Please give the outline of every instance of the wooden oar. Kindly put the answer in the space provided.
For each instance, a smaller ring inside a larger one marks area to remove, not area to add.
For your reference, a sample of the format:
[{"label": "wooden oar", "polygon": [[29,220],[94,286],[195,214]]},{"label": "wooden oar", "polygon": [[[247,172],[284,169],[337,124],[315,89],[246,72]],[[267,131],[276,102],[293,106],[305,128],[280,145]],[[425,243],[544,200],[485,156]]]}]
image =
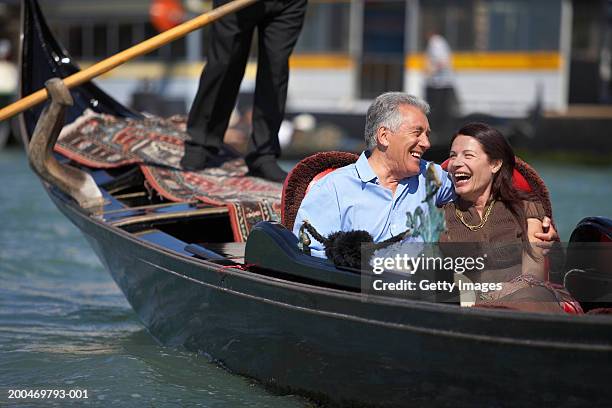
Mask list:
[{"label": "wooden oar", "polygon": [[[177,26],[116,54],[88,68],[63,79],[64,84],[70,89],[88,81],[132,59],[150,52],[165,45],[226,15],[237,11],[259,0],[234,0]],[[48,98],[47,89],[41,89],[29,95],[0,110],[0,122],[35,106]]]}]

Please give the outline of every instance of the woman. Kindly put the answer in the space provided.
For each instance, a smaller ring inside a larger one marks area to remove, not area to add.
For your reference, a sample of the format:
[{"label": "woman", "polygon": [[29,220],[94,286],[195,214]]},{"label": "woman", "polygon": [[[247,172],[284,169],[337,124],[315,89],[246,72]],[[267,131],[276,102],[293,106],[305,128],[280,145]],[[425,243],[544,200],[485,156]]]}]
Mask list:
[{"label": "woman", "polygon": [[[533,198],[516,190],[511,184],[515,161],[513,150],[504,137],[495,129],[483,123],[474,122],[464,126],[453,137],[447,169],[453,182],[457,196],[455,201],[444,206],[446,229],[439,238],[445,255],[466,256],[466,249],[474,256],[485,256],[485,269],[466,272],[465,276],[476,283],[502,283],[500,290],[478,293],[477,304],[495,305],[524,310],[562,312],[559,295],[545,283],[544,258],[540,250],[534,243],[539,241],[534,234],[542,231],[542,220],[545,215],[542,205]],[[458,243],[478,243],[466,246]]]}]

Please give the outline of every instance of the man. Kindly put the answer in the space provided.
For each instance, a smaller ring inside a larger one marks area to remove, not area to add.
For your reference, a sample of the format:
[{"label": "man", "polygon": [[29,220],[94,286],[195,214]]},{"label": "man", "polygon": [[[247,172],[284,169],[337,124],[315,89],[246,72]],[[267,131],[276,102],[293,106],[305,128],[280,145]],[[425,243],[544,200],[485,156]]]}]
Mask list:
[{"label": "man", "polygon": [[[419,98],[400,92],[388,92],[377,97],[367,111],[365,133],[366,151],[362,153],[356,163],[339,169],[326,176],[313,186],[302,202],[295,221],[293,232],[297,236],[304,220],[308,220],[318,232],[325,236],[337,231],[364,230],[371,234],[375,242],[380,242],[406,231],[407,212],[414,212],[419,205],[426,215],[428,210],[423,200],[426,196],[425,173],[428,163],[420,158],[430,148],[429,135],[431,131],[427,117],[429,105]],[[433,166],[442,183],[435,197],[436,205],[440,206],[456,197],[449,175],[438,165]],[[323,244],[313,239],[310,252],[316,256],[325,257]],[[549,232],[537,237],[546,241],[552,240],[556,233],[551,227]],[[550,225],[550,220],[546,220],[544,225]]]},{"label": "man", "polygon": [[[253,128],[245,159],[250,175],[282,183],[287,174],[278,165],[276,160],[280,154],[278,132],[284,115],[289,71],[288,60],[296,42],[303,24],[307,0],[262,0],[212,24],[206,66],[201,77],[198,91],[188,117],[187,130],[192,139],[185,144],[185,154],[180,164],[187,170],[198,170],[214,165],[223,145],[223,139],[245,70],[255,27],[258,32],[258,63],[253,112]],[[214,0],[214,7],[220,6],[230,0]]]},{"label": "man", "polygon": [[439,89],[453,87],[453,81],[451,50],[445,38],[434,31],[428,32],[428,41],[426,49],[426,58],[427,88]]}]

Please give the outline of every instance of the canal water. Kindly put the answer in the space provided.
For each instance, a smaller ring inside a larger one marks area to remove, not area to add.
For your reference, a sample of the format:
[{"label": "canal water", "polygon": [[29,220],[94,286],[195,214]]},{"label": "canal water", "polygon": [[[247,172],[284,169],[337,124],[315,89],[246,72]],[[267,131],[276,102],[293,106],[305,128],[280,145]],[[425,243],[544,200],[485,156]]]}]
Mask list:
[{"label": "canal water", "polygon": [[[155,343],[141,325],[123,296],[77,229],[70,224],[52,204],[26,163],[25,155],[20,149],[0,151],[0,406],[63,406],[230,407],[308,407],[314,404],[294,395],[275,395],[250,380],[229,373],[209,362],[204,356],[178,349],[164,347]],[[575,224],[583,217],[594,215],[612,216],[612,167],[587,167],[532,163],[541,174],[551,191],[556,222],[562,239],[567,240]],[[65,399],[26,400],[9,399],[9,391],[16,390],[66,390]],[[87,399],[68,399],[69,390],[87,391]]]}]

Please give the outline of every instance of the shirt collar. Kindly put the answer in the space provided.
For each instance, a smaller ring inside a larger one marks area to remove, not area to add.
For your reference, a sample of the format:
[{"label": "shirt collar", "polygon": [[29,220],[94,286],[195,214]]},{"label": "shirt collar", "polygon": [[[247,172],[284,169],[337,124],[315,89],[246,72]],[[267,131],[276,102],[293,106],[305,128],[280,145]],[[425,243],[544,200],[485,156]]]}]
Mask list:
[{"label": "shirt collar", "polygon": [[374,172],[369,164],[368,159],[369,154],[366,154],[365,150],[359,157],[356,163],[356,168],[358,175],[362,182],[370,182],[378,178]]}]

